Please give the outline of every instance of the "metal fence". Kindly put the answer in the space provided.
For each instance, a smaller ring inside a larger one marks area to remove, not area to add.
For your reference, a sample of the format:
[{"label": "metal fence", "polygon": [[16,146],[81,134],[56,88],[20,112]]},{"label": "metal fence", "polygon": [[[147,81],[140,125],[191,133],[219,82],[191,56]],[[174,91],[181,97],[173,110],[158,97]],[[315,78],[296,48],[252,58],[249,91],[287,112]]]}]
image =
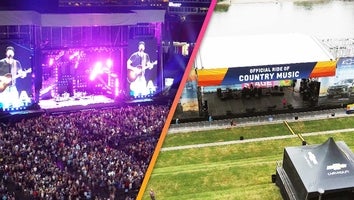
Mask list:
[{"label": "metal fence", "polygon": [[[247,126],[251,126],[265,124],[269,124],[282,123],[285,121],[304,121],[324,119],[331,118],[340,117],[344,117],[351,116],[346,113],[345,108],[341,108],[337,109],[333,109],[316,111],[301,112],[280,114],[250,117],[234,118],[230,119],[216,120],[209,120],[196,122],[173,124],[171,124],[168,132],[169,134],[185,132],[198,131],[209,130],[222,129],[234,127]],[[231,122],[235,122],[235,125],[231,125]]]}]

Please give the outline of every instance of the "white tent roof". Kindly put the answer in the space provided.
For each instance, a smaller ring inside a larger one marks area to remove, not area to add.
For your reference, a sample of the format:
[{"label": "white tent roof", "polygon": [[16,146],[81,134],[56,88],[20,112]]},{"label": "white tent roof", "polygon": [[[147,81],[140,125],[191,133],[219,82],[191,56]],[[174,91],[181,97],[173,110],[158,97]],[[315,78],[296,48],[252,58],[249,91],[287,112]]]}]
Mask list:
[{"label": "white tent roof", "polygon": [[139,23],[164,22],[165,10],[133,10],[128,13],[76,13],[54,14],[41,14],[37,12],[33,11],[0,11],[0,25],[35,25],[42,26],[63,27],[86,26],[106,26],[129,25],[134,25]]},{"label": "white tent roof", "polygon": [[316,38],[302,34],[292,33],[294,34],[280,34],[258,35],[236,36],[220,37],[216,36],[204,37],[201,44],[199,51],[198,59],[200,59],[199,66],[195,67],[200,68],[209,69],[222,68],[241,67],[267,65],[312,62],[333,60],[334,58],[320,43]]}]

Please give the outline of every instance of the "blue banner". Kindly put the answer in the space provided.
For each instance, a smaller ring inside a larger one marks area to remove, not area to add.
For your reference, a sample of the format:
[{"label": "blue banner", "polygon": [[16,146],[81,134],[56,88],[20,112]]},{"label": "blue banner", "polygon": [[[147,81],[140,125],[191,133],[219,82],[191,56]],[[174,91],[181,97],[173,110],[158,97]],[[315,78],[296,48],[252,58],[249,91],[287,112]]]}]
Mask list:
[{"label": "blue banner", "polygon": [[279,80],[288,80],[305,78],[309,78],[317,62],[310,62],[308,63],[297,63],[291,64],[271,65],[248,67],[241,67],[229,68],[226,74],[222,83],[224,85],[235,84],[240,84],[250,82],[261,82]]}]

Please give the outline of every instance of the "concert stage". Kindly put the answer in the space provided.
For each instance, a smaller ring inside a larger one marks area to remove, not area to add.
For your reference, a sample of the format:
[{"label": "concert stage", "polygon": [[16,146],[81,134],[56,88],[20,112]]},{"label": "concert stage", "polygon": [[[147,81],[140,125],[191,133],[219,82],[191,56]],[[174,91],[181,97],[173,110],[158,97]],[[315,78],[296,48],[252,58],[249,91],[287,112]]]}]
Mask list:
[{"label": "concert stage", "polygon": [[40,101],[39,105],[41,109],[48,113],[61,112],[69,112],[86,109],[104,108],[109,107],[113,107],[125,105],[132,105],[149,103],[153,103],[153,100],[150,98],[130,99],[132,98],[125,99],[127,98],[112,98],[102,95],[91,95],[86,97],[77,98],[71,97],[61,101],[58,101],[54,99],[42,100]]},{"label": "concert stage", "polygon": [[39,103],[40,107],[45,110],[57,109],[62,108],[77,106],[93,106],[99,104],[101,105],[108,104],[106,105],[115,103],[114,99],[107,97],[103,95],[89,95],[91,96],[87,96],[79,98],[70,97],[64,100],[59,101],[55,99],[41,100]]},{"label": "concert stage", "polygon": [[113,99],[103,95],[92,95],[87,97],[78,99],[70,98],[64,101],[59,102],[54,99],[41,100],[39,104],[34,104],[26,109],[22,110],[10,111],[0,111],[0,122],[4,122],[14,120],[16,121],[20,119],[29,117],[34,116],[38,116],[44,113],[54,114],[76,112],[81,110],[111,108],[122,106],[150,104],[159,104],[162,100],[157,100],[150,98],[130,99],[119,98]]}]

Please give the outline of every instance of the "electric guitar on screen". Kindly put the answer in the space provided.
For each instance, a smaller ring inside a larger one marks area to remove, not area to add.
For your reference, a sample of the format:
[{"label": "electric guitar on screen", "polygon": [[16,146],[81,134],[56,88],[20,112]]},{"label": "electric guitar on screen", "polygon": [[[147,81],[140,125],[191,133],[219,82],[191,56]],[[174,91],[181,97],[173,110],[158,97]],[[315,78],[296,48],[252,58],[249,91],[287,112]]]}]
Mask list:
[{"label": "electric guitar on screen", "polygon": [[147,69],[152,69],[157,63],[157,61],[156,61],[152,63],[148,63],[145,67],[140,65],[135,67],[133,68],[135,69],[128,69],[128,81],[130,82],[134,82],[138,77],[142,75],[143,71]]},{"label": "electric guitar on screen", "polygon": [[15,75],[17,76],[12,77],[11,73],[8,73],[3,76],[0,76],[0,93],[1,93],[11,84],[12,80],[16,79],[24,75],[25,74],[31,73],[32,71],[32,69],[30,68],[24,71],[22,71],[22,73]]}]

